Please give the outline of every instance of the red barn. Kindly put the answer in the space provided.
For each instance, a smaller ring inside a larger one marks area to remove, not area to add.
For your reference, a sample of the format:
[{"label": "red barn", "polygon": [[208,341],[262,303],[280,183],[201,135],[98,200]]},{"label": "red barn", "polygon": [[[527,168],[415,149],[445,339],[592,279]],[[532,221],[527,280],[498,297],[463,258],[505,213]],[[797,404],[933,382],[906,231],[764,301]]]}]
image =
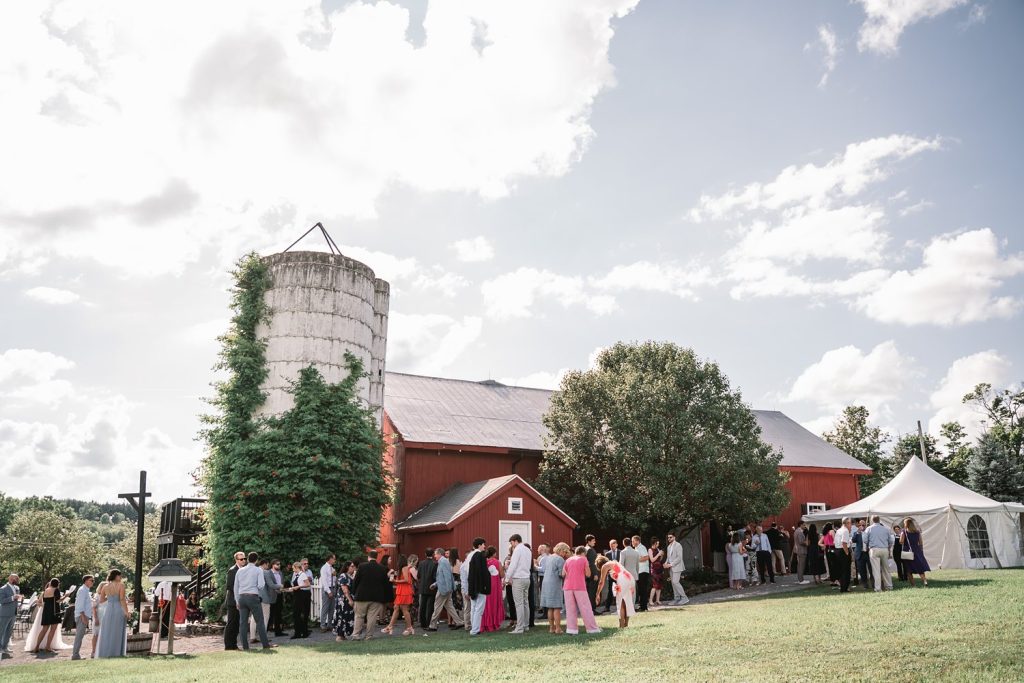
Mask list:
[{"label": "red barn", "polygon": [[[385,547],[398,546],[403,553],[422,553],[426,547],[457,547],[463,554],[473,536],[484,536],[490,543],[517,531],[534,544],[572,540],[575,522],[529,485],[535,480],[543,453],[544,427],[541,420],[548,407],[552,391],[508,386],[492,381],[476,382],[391,373],[386,374],[383,429],[388,448],[385,460],[399,483],[394,506],[385,511],[380,536]],[[859,500],[858,477],[870,473],[871,469],[777,411],[754,411],[764,441],[784,453],[779,469],[789,473],[790,505],[773,520],[790,527],[808,510],[835,507]],[[703,562],[711,563],[710,537],[706,534],[702,543],[695,537],[687,547],[688,557],[701,553]]]}]

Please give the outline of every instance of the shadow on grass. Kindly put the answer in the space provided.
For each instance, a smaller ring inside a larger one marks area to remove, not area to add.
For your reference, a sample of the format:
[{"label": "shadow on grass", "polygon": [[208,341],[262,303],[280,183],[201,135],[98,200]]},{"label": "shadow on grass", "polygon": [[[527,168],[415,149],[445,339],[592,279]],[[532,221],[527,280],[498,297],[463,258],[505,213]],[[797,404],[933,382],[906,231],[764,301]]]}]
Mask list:
[{"label": "shadow on grass", "polygon": [[[521,635],[512,635],[504,631],[493,632],[472,636],[464,632],[441,632],[427,636],[419,635],[402,638],[402,654],[450,652],[463,653],[499,652],[548,647],[573,643],[586,643],[604,640],[616,632],[618,628],[604,628],[600,633],[588,634],[581,630],[578,636],[564,634],[556,636],[546,631],[534,631]],[[372,638],[369,642],[357,641],[348,641],[341,643],[319,643],[308,646],[310,650],[350,655],[367,655],[376,656],[396,653],[393,637]]]},{"label": "shadow on grass", "polygon": [[[701,603],[700,606],[769,601],[786,600],[802,597],[837,595],[842,595],[838,589],[834,589],[828,584],[797,589],[790,589],[771,593],[730,596],[707,602]],[[993,579],[978,577],[964,579],[930,579],[928,587],[923,587],[918,580],[913,588],[906,582],[901,582],[894,580],[894,592],[901,592],[909,590],[920,591],[947,589],[958,589],[984,586],[993,583]],[[858,587],[851,587],[849,595],[873,594],[873,590],[864,590]]]}]

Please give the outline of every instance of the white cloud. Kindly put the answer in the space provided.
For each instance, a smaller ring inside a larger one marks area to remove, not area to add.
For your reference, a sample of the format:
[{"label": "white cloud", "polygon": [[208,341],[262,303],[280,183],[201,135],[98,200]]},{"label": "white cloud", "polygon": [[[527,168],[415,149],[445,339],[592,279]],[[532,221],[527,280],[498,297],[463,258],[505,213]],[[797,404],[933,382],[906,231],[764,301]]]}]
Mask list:
[{"label": "white cloud", "polygon": [[47,304],[58,305],[70,304],[79,301],[80,297],[77,293],[67,290],[42,286],[25,289],[25,294],[29,297]]},{"label": "white cloud", "polygon": [[979,436],[982,431],[982,421],[984,416],[976,407],[963,404],[962,398],[980,383],[989,383],[998,388],[1005,386],[1010,379],[1011,361],[994,350],[987,350],[956,359],[950,366],[945,375],[930,396],[930,407],[936,411],[928,423],[928,433],[938,436],[942,424],[952,421],[960,422],[972,438]]},{"label": "white cloud", "polygon": [[1001,256],[998,239],[992,231],[986,228],[962,233],[958,235],[936,237],[924,250],[922,266],[914,270],[893,272],[874,290],[857,298],[855,307],[877,321],[908,325],[931,324],[948,326],[982,321],[993,318],[1008,318],[1020,309],[1022,302],[1018,297],[997,294],[1006,279],[1024,273],[1024,254]]},{"label": "white cloud", "polygon": [[899,39],[905,29],[911,25],[927,19],[933,18],[955,8],[968,4],[971,0],[857,0],[863,7],[867,17],[860,29],[858,48],[862,51],[870,50],[877,53],[890,55],[897,53]]},{"label": "white cloud", "polygon": [[939,138],[929,139],[897,134],[849,144],[842,153],[823,165],[808,164],[784,168],[773,181],[765,183],[755,182],[747,185],[741,190],[730,191],[718,196],[702,195],[697,205],[688,213],[692,221],[721,220],[757,210],[777,211],[797,207],[807,210],[832,206],[837,202],[858,195],[869,186],[885,179],[891,174],[890,164],[929,150],[937,150],[942,146]]},{"label": "white cloud", "polygon": [[[0,136],[5,162],[0,168],[0,241],[5,270],[43,256],[92,259],[123,272],[140,275],[178,272],[212,246],[230,242],[229,259],[237,253],[237,243],[269,243],[321,216],[373,217],[379,196],[396,183],[424,191],[461,191],[491,198],[507,195],[521,178],[563,176],[582,155],[595,134],[588,121],[595,98],[615,82],[608,54],[615,19],[629,13],[639,0],[532,0],[511,4],[497,0],[430,2],[425,12],[423,45],[408,42],[409,12],[396,4],[353,2],[327,14],[318,0],[205,3],[194,0],[176,4],[173,12],[121,0],[107,0],[86,6],[54,0],[48,3],[17,3],[6,9],[0,28],[0,111],[5,121]],[[278,214],[288,208],[287,228]]]},{"label": "white cloud", "polygon": [[0,385],[19,380],[27,380],[34,383],[43,382],[51,379],[59,372],[72,369],[75,365],[71,360],[49,352],[30,349],[10,349],[0,354]]},{"label": "white cloud", "polygon": [[975,25],[985,23],[988,15],[988,9],[987,5],[981,4],[972,5],[967,19],[959,25],[962,30],[966,30]]},{"label": "white cloud", "polygon": [[[504,385],[554,390],[559,390],[562,378],[574,368],[562,368],[553,372],[545,371],[538,371],[519,377],[506,377],[499,380]],[[585,369],[592,369],[596,367],[597,356],[607,347],[597,346],[589,355]]]},{"label": "white cloud", "polygon": [[482,236],[478,236],[471,239],[458,240],[451,245],[455,251],[458,260],[465,262],[484,262],[494,259],[494,249],[489,240]]},{"label": "white cloud", "polygon": [[[850,345],[827,351],[820,360],[807,367],[794,382],[784,400],[788,402],[806,401],[832,416],[838,415],[847,405],[864,405],[875,417],[884,419],[893,414],[891,405],[919,373],[915,359],[899,351],[894,341],[890,340],[879,344],[866,353],[857,347]],[[826,416],[812,422],[816,430],[830,427],[832,417]]]},{"label": "white cloud", "polygon": [[465,316],[460,319],[441,314],[408,314],[394,311],[389,315],[388,328],[388,367],[398,371],[431,374],[438,374],[451,365],[479,338],[482,331],[482,319],[474,316]]},{"label": "white cloud", "polygon": [[[818,26],[818,37],[817,42],[823,54],[823,59],[822,64],[823,72],[818,84],[819,89],[825,87],[831,74],[836,69],[838,57],[840,50],[837,37],[830,25],[827,24]],[[809,43],[805,45],[805,51],[813,49],[816,44]]]},{"label": "white cloud", "polygon": [[590,285],[603,291],[642,291],[668,293],[683,299],[694,300],[698,298],[696,288],[710,283],[713,279],[709,268],[692,264],[685,267],[669,263],[654,263],[646,261],[639,261],[631,264],[614,266],[606,275],[587,279]]},{"label": "white cloud", "polygon": [[487,316],[497,319],[523,318],[532,316],[532,309],[537,299],[549,299],[557,302],[566,308],[579,304],[597,315],[607,314],[616,309],[615,299],[607,295],[589,293],[583,278],[578,276],[566,276],[529,267],[521,267],[515,271],[501,275],[483,283],[482,290]]}]

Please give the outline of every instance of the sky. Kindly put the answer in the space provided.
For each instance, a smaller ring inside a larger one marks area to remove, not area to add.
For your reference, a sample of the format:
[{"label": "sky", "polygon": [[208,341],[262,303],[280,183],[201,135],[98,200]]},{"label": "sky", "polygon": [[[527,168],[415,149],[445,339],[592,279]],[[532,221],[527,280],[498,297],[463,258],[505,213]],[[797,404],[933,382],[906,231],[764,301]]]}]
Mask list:
[{"label": "sky", "polygon": [[321,220],[344,251],[392,283],[388,370],[554,388],[565,370],[586,368],[600,348],[621,341],[675,341],[718,363],[752,408],[782,410],[820,434],[848,404],[866,405],[879,425],[898,435],[958,418],[977,434],[979,415],[959,400],[979,381],[1007,387],[1024,379],[1024,233],[1018,205],[1024,171],[1023,4],[1010,0],[872,0],[762,3],[659,0],[377,2],[181,2],[168,5],[111,1],[6,3],[0,13],[0,492],[109,500],[133,488],[146,468],[157,502],[188,494],[203,449],[196,439],[227,318],[231,266],[244,252],[275,253]]}]

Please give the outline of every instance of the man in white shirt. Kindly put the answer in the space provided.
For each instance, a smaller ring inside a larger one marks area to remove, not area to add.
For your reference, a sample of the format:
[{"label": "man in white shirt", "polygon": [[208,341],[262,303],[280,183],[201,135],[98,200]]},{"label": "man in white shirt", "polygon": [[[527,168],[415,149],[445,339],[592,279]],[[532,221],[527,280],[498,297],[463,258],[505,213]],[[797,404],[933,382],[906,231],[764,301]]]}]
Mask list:
[{"label": "man in white shirt", "polygon": [[470,562],[475,553],[479,552],[478,548],[472,548],[466,555],[462,563],[460,571],[460,581],[463,598],[463,622],[467,630],[471,629],[472,617],[472,603],[469,591],[469,572]]},{"label": "man in white shirt", "polygon": [[335,579],[334,565],[336,561],[335,553],[329,554],[325,563],[321,568],[320,573],[321,602],[320,611],[320,629],[322,633],[330,632],[333,619],[335,602],[334,598],[335,594],[334,577]]},{"label": "man in white shirt", "polygon": [[82,585],[77,591],[74,609],[76,632],[71,659],[76,660],[81,660],[80,652],[82,641],[89,628],[92,617],[92,601],[90,592],[95,578],[90,575],[85,575],[82,580]]},{"label": "man in white shirt", "polygon": [[836,532],[834,538],[836,557],[836,564],[839,571],[840,592],[848,592],[851,578],[852,541],[851,518],[845,517]]},{"label": "man in white shirt", "polygon": [[155,590],[155,595],[158,599],[157,606],[160,611],[160,637],[164,638],[168,637],[170,625],[170,607],[172,592],[171,582],[167,581],[161,581],[157,586]]},{"label": "man in white shirt", "polygon": [[508,539],[512,550],[511,556],[504,581],[512,587],[512,595],[516,610],[516,627],[510,632],[517,635],[527,632],[530,618],[529,603],[530,576],[532,560],[532,554],[529,548],[523,543],[521,535],[515,533]]},{"label": "man in white shirt", "polygon": [[642,544],[640,535],[634,535],[631,540],[632,545],[639,555],[638,566],[638,570],[637,589],[639,605],[638,607],[639,611],[647,611],[649,598],[651,580],[650,577],[650,563],[649,550]]},{"label": "man in white shirt", "polygon": [[[268,649],[277,646],[270,643],[266,631],[261,604],[260,593],[265,587],[265,579],[263,571],[258,565],[258,553],[250,552],[248,556],[248,564],[240,568],[235,576],[234,589],[235,599],[238,606],[240,623],[247,626],[249,618],[255,618],[258,636],[264,649]],[[249,651],[249,639],[243,636],[241,642],[244,650]]]},{"label": "man in white shirt", "polygon": [[685,568],[684,563],[682,546],[676,539],[674,534],[667,534],[666,559],[664,566],[665,570],[670,571],[670,582],[672,586],[674,598],[671,605],[682,605],[688,603],[689,599],[686,595],[681,582],[681,575]]}]

